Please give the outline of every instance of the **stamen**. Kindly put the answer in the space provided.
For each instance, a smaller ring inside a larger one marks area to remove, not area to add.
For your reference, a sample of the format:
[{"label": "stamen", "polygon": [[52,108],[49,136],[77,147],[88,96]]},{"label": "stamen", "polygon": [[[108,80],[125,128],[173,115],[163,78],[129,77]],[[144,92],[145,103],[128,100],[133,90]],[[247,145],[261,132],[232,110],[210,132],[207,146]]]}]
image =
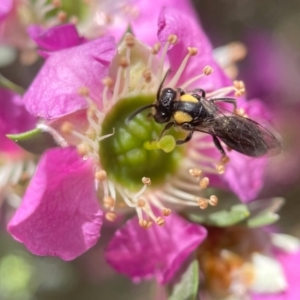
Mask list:
[{"label": "stamen", "polygon": [[110,196],[105,196],[103,199],[103,206],[108,209],[109,209],[114,206],[115,202],[115,199]]},{"label": "stamen", "polygon": [[67,21],[67,13],[64,11],[59,11],[57,14],[57,19],[61,22],[59,23],[63,23]]},{"label": "stamen", "polygon": [[201,176],[202,172],[201,170],[197,168],[192,168],[194,169],[189,169],[189,174],[194,177],[196,177],[196,178]]},{"label": "stamen", "polygon": [[207,199],[203,198],[199,198],[198,200],[198,204],[201,210],[202,209],[206,209],[208,207],[209,201]]},{"label": "stamen", "polygon": [[135,44],[135,38],[132,34],[128,33],[125,35],[126,51],[126,59],[127,63],[128,63],[126,67],[124,67],[125,71],[125,80],[123,90],[121,94],[123,95],[127,93],[129,91],[130,75],[130,57],[131,49]]},{"label": "stamen", "polygon": [[108,93],[109,89],[113,86],[113,80],[109,77],[105,77],[107,78],[104,78],[102,82],[104,86],[103,95],[103,100],[104,108],[107,108],[109,103],[108,97]]},{"label": "stamen", "polygon": [[141,208],[145,207],[146,203],[144,199],[139,199],[137,202],[137,206]]},{"label": "stamen", "polygon": [[174,87],[172,86],[176,86],[177,83],[185,68],[190,57],[196,55],[198,52],[197,48],[189,47],[188,48],[188,53],[184,59],[183,60],[180,66],[174,76],[169,83],[169,86]]},{"label": "stamen", "polygon": [[67,141],[54,129],[52,127],[45,124],[38,124],[37,127],[39,129],[42,131],[47,132],[51,134],[54,140],[57,144],[58,145],[62,147],[67,147],[68,145]]},{"label": "stamen", "polygon": [[95,173],[95,178],[99,181],[103,181],[107,179],[107,175],[106,171],[102,170],[100,170]]},{"label": "stamen", "polygon": [[115,212],[106,212],[105,217],[107,221],[113,222],[116,220],[116,216],[117,217]]},{"label": "stamen", "polygon": [[158,217],[155,221],[159,226],[163,226],[165,223],[165,219],[164,218],[160,216],[161,217]]},{"label": "stamen", "polygon": [[87,145],[82,143],[78,145],[77,146],[77,151],[79,155],[83,157],[88,155],[88,154],[90,151],[90,147]]},{"label": "stamen", "polygon": [[164,208],[162,211],[163,216],[169,216],[171,213],[171,209],[167,208]]},{"label": "stamen", "polygon": [[127,59],[125,57],[121,57],[123,58],[120,58],[119,65],[117,73],[116,80],[113,92],[112,103],[115,103],[117,101],[119,94],[120,86],[121,82],[121,78],[123,69],[127,67],[129,63]]},{"label": "stamen", "polygon": [[162,50],[161,56],[159,61],[158,70],[158,82],[159,84],[162,80],[163,72],[163,68],[166,56],[168,50],[170,45],[176,43],[178,38],[177,37],[176,35],[172,34],[168,37],[168,39]]},{"label": "stamen", "polygon": [[187,81],[182,84],[181,87],[183,89],[187,89],[191,84],[200,79],[206,76],[208,76],[213,73],[213,69],[209,66],[205,66],[202,72],[202,73],[194,77],[193,77]]},{"label": "stamen", "polygon": [[215,195],[211,195],[213,196],[210,196],[209,203],[211,206],[216,206],[218,203],[218,199]]},{"label": "stamen", "polygon": [[201,189],[206,189],[208,187],[209,183],[209,178],[207,177],[205,177],[201,179],[199,183],[199,185]]}]

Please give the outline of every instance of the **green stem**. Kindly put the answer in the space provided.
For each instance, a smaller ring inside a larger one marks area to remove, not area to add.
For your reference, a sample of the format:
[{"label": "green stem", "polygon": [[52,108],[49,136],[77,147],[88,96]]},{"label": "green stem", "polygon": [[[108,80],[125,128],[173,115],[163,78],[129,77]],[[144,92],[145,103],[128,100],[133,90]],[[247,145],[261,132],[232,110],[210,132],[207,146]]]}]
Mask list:
[{"label": "green stem", "polygon": [[16,84],[11,81],[0,74],[0,87],[2,87],[8,89],[17,93],[21,95],[22,95],[26,92],[25,91],[23,88]]}]

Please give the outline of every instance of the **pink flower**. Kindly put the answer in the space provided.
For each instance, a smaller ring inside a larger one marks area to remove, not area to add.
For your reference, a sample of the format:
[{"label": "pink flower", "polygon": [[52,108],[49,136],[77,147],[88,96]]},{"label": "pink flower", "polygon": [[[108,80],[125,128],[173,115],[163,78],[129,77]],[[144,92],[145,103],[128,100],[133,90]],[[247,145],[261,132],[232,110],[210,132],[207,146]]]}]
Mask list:
[{"label": "pink flower", "polygon": [[254,300],[273,299],[297,299],[300,291],[296,282],[300,272],[295,266],[300,259],[299,242],[296,238],[282,234],[270,233],[262,228],[252,229],[244,227],[212,228],[209,227],[207,240],[198,248],[198,258],[200,265],[200,269],[205,278],[205,283],[200,292],[211,299],[222,297],[234,297],[238,299],[243,299],[249,296]]},{"label": "pink flower", "polygon": [[150,279],[155,277],[158,282],[162,284],[168,283],[174,276],[185,261],[206,237],[206,231],[204,227],[189,222],[175,214],[172,214],[163,227],[153,226],[145,231],[145,229],[141,228],[138,224],[137,218],[133,218],[129,221],[117,231],[107,247],[105,253],[106,261],[119,272],[128,276],[137,282],[143,279]]},{"label": "pink flower", "polygon": [[[50,53],[44,65],[24,96],[25,107],[34,115],[44,119],[44,123],[37,126],[42,130],[49,132],[62,148],[45,151],[39,167],[26,193],[23,203],[9,224],[9,231],[37,255],[56,255],[66,259],[74,258],[93,245],[99,236],[102,218],[99,208],[95,203],[97,193],[102,201],[107,221],[115,221],[117,208],[122,207],[121,201],[136,211],[139,225],[144,228],[166,224],[170,220],[175,228],[184,222],[170,215],[171,211],[164,203],[171,203],[176,207],[189,206],[197,209],[217,205],[216,195],[205,197],[202,191],[209,185],[209,179],[201,173],[220,175],[226,170],[225,163],[220,160],[221,155],[214,156],[215,148],[212,142],[206,143],[208,135],[199,133],[193,137],[192,142],[175,148],[175,139],[181,139],[183,135],[174,131],[155,141],[164,128],[148,118],[146,113],[138,115],[129,122],[128,117],[140,107],[152,104],[169,64],[172,71],[164,85],[175,89],[179,86],[187,90],[204,85],[207,90],[207,98],[221,97],[231,93],[241,94],[244,88],[240,82],[232,85],[213,60],[209,42],[195,21],[180,11],[165,7],[159,17],[159,38],[162,46],[160,58],[158,43],[151,48],[127,33],[116,52],[114,38],[106,36],[87,43]],[[186,226],[191,229],[190,251],[179,248],[168,254],[169,263],[160,270],[159,281],[167,281],[174,275],[168,275],[171,260],[177,260],[179,265],[202,240],[204,236],[202,227]],[[154,264],[142,272],[132,271],[133,276],[143,278],[148,275],[156,276]],[[240,184],[235,187],[237,193],[243,193],[248,197],[247,191],[238,190],[248,188],[247,184]],[[232,172],[226,180],[240,181],[241,174]],[[248,175],[260,176],[259,172],[245,172],[242,182],[249,182]],[[250,187],[252,198],[260,185],[254,184]],[[78,212],[78,220],[70,220],[74,211]],[[126,227],[120,232],[132,235]],[[170,268],[170,274],[174,274],[177,269],[176,264],[174,270]],[[206,62],[213,65],[215,70],[207,66]],[[119,266],[122,272],[126,272],[124,266]],[[76,146],[79,156],[71,146]],[[54,223],[62,224],[60,230]],[[234,156],[229,164],[235,164]],[[32,236],[40,237],[33,242]],[[192,233],[198,234],[198,240]],[[159,230],[154,228],[150,233]],[[166,231],[160,230],[163,236]],[[150,235],[149,244],[153,241]],[[198,46],[200,50],[196,57]],[[252,167],[256,164],[254,159]]]}]

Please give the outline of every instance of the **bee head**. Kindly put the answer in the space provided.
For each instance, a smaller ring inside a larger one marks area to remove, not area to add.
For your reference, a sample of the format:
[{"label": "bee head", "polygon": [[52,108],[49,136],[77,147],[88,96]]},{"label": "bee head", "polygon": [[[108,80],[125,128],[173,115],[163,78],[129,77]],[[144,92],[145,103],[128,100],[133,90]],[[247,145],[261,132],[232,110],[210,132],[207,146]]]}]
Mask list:
[{"label": "bee head", "polygon": [[162,90],[160,94],[159,94],[154,107],[155,107],[153,115],[154,118],[157,123],[164,123],[169,121],[172,115],[171,106],[172,106],[172,102],[176,99],[177,93],[176,91],[170,88],[166,88]]}]

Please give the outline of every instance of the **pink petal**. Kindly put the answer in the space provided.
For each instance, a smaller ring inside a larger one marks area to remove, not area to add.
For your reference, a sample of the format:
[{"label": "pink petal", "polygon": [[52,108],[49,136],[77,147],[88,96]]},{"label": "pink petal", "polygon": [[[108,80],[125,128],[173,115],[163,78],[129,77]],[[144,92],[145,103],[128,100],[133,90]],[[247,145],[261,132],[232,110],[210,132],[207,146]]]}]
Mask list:
[{"label": "pink petal", "polygon": [[13,0],[1,0],[0,5],[0,21],[2,21],[12,9],[13,7]]},{"label": "pink petal", "polygon": [[300,299],[300,287],[299,285],[300,271],[299,267],[300,263],[300,250],[296,253],[277,253],[276,257],[279,261],[283,267],[286,278],[288,284],[288,288],[286,292],[275,294],[253,294],[252,297],[253,300],[293,300]]},{"label": "pink petal", "polygon": [[174,213],[167,218],[164,226],[160,227],[155,224],[147,230],[140,227],[137,218],[130,219],[122,228],[118,230],[106,249],[106,261],[110,264],[119,272],[131,277],[133,280],[138,281],[155,277],[159,283],[164,284],[170,281],[183,263],[187,258],[199,245],[206,238],[206,229],[198,225],[189,222]]},{"label": "pink petal", "polygon": [[[149,45],[152,46],[157,42],[157,34],[155,26],[159,17],[160,12],[163,7],[170,7],[175,6],[177,10],[178,10],[192,18],[196,20],[197,18],[195,11],[189,0],[155,0],[149,1],[141,0],[136,3],[136,5],[138,8],[139,12],[136,18],[133,18],[131,22],[134,35],[140,40]],[[153,24],[153,28],[149,30],[149,24]]]},{"label": "pink petal", "polygon": [[25,244],[29,251],[37,255],[42,255],[57,256],[65,260],[72,260],[93,246],[97,241],[100,235],[100,231],[102,224],[102,212],[99,206],[94,185],[94,180],[93,169],[91,161],[82,159],[78,154],[75,148],[69,147],[67,148],[57,148],[49,150],[42,156],[36,173],[33,178],[25,194],[22,204],[8,224],[8,230],[13,236],[17,240]]},{"label": "pink petal", "polygon": [[45,29],[40,26],[36,25],[29,26],[27,29],[29,36],[36,42],[38,46],[48,51],[56,51],[68,48],[79,45],[84,42],[84,39],[80,37],[74,24],[63,24],[58,26],[52,27],[48,29]]},{"label": "pink petal", "polygon": [[190,59],[177,85],[179,86],[184,82],[202,73],[203,68],[208,65],[214,69],[214,73],[211,75],[194,82],[190,88],[198,88],[200,87],[208,91],[211,91],[231,84],[230,80],[226,77],[224,73],[214,60],[212,53],[212,47],[200,25],[196,20],[183,12],[174,8],[163,8],[158,21],[158,35],[159,41],[164,45],[171,34],[175,34],[178,38],[177,43],[169,48],[168,55],[171,69],[174,73],[178,69],[182,61],[187,54],[187,47],[196,47],[198,50],[198,54]]},{"label": "pink petal", "polygon": [[20,147],[6,137],[6,134],[14,134],[24,132],[34,128],[36,123],[36,118],[30,115],[25,108],[20,95],[8,90],[0,88],[0,151],[9,152],[19,151]]},{"label": "pink petal", "polygon": [[46,61],[44,65],[24,96],[24,102],[29,111],[34,115],[47,119],[53,119],[76,111],[87,107],[87,101],[78,92],[80,88],[85,87],[89,88],[91,98],[101,107],[103,85],[100,81],[108,75],[108,69],[116,51],[115,43],[113,37],[103,37],[82,45],[52,53]]}]

